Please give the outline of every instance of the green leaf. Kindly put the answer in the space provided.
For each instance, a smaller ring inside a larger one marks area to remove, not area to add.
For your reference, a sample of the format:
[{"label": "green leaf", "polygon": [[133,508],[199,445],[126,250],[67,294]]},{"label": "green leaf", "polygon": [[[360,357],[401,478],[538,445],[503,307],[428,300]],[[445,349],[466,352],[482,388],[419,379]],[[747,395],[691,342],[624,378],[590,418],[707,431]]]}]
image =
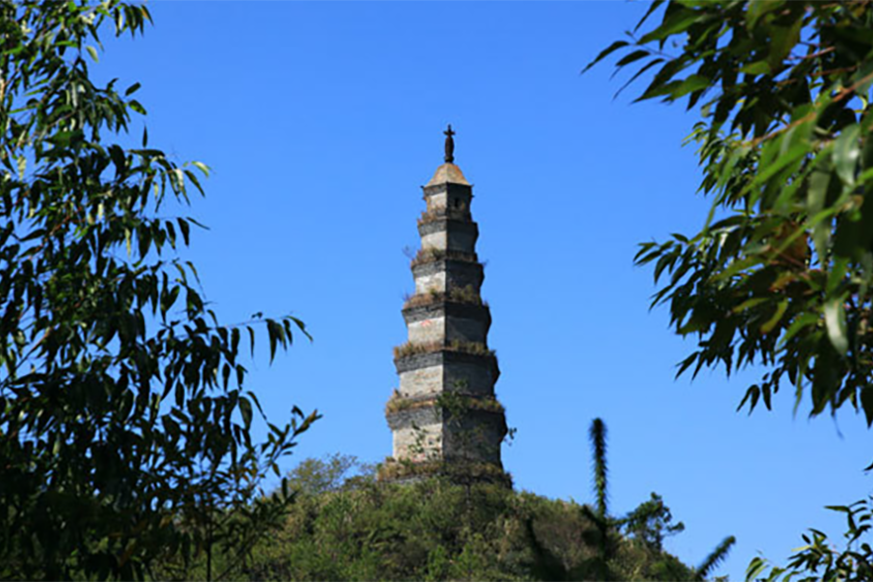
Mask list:
[{"label": "green leaf", "polygon": [[649,56],[650,52],[646,50],[637,50],[628,54],[623,57],[617,62],[615,66],[617,69],[627,65],[640,59]]},{"label": "green leaf", "polygon": [[769,63],[765,61],[758,61],[744,66],[740,69],[741,73],[752,75],[769,75],[772,71],[771,67]]},{"label": "green leaf", "polygon": [[[132,110],[142,115],[146,115],[147,113],[146,109],[136,100],[130,100],[128,103],[128,107]],[[143,142],[145,146],[146,137],[144,137]]]},{"label": "green leaf", "polygon": [[750,562],[746,571],[746,582],[753,582],[757,580],[760,575],[767,567],[767,563],[760,557],[755,557]]},{"label": "green leaf", "polygon": [[860,158],[861,153],[859,139],[860,128],[857,123],[845,128],[837,139],[833,150],[832,157],[837,174],[842,182],[849,187],[854,186],[857,163]]},{"label": "green leaf", "polygon": [[240,396],[238,403],[239,408],[243,421],[246,430],[250,429],[252,418],[252,406],[250,401],[244,396]]},{"label": "green leaf", "polygon": [[748,29],[752,29],[760,18],[766,14],[782,7],[784,0],[751,0],[747,3],[746,16],[746,25]]},{"label": "green leaf", "polygon": [[824,306],[824,313],[826,328],[831,344],[838,353],[842,355],[846,354],[848,350],[848,343],[844,302],[844,298],[836,298],[827,302]]},{"label": "green leaf", "polygon": [[267,327],[270,350],[270,362],[274,360],[278,342],[283,330],[282,330],[281,326],[271,319],[266,320]]},{"label": "green leaf", "polygon": [[794,20],[788,27],[778,26],[771,26],[771,38],[767,60],[771,67],[775,70],[781,67],[785,58],[790,54],[792,49],[800,40],[800,34],[803,23],[803,19],[799,13],[794,16]]},{"label": "green leaf", "polygon": [[685,95],[692,92],[701,90],[710,87],[712,83],[711,79],[701,75],[694,74],[684,79],[676,89],[671,92],[671,98],[676,99],[680,98]]},{"label": "green leaf", "polygon": [[769,320],[761,326],[760,330],[763,335],[771,332],[781,320],[787,309],[790,301],[786,298],[778,304],[775,312]]},{"label": "green leaf", "polygon": [[663,4],[664,0],[653,0],[650,4],[647,11],[634,28],[635,33],[645,22],[651,15],[655,11]]},{"label": "green leaf", "polygon": [[179,227],[183,237],[184,244],[187,246],[190,244],[189,233],[190,235],[190,225],[187,220],[180,217],[177,220]]},{"label": "green leaf", "polygon": [[753,385],[747,389],[745,395],[736,409],[737,411],[741,410],[746,402],[749,401],[749,414],[752,413],[760,397],[760,387],[757,385]]},{"label": "green leaf", "polygon": [[873,387],[867,385],[860,390],[860,403],[865,415],[868,426],[868,428],[873,426]]},{"label": "green leaf", "polygon": [[210,167],[205,164],[201,162],[197,161],[192,161],[191,164],[200,170],[204,175],[204,176],[208,177],[210,173]]},{"label": "green leaf", "polygon": [[816,313],[805,313],[795,318],[781,338],[779,345],[780,349],[786,345],[792,338],[805,328],[815,324],[820,320],[820,316]]},{"label": "green leaf", "polygon": [[620,40],[614,42],[608,47],[598,54],[597,57],[585,66],[581,73],[583,74],[586,72],[599,62],[618,49],[628,46],[630,43],[624,40]]},{"label": "green leaf", "polygon": [[732,313],[740,313],[744,311],[767,302],[772,299],[769,297],[755,297],[747,300],[732,309]]},{"label": "green leaf", "polygon": [[660,26],[645,35],[639,40],[638,44],[642,45],[654,41],[663,40],[672,35],[687,31],[690,26],[706,18],[707,14],[683,8],[675,12],[664,20]]}]

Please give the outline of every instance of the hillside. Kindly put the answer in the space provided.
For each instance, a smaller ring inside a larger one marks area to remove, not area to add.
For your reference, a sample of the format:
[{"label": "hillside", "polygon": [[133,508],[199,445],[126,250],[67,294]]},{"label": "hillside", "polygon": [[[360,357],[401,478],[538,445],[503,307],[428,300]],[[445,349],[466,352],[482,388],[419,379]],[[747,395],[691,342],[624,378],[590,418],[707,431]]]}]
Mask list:
[{"label": "hillside", "polygon": [[[341,478],[354,461],[339,455],[327,461],[305,460],[291,476],[291,487],[298,492],[282,529],[257,543],[251,556],[234,564],[230,556],[213,555],[213,578],[259,580],[528,580],[593,579],[636,580],[695,580],[696,572],[662,549],[663,537],[682,530],[681,524],[673,524],[668,510],[656,495],[622,520],[609,518],[606,538],[602,537],[592,508],[575,502],[551,499],[490,484],[459,485],[435,478],[404,485],[378,483],[371,467],[348,479]],[[191,568],[168,564],[158,578],[206,578],[202,558]]]}]

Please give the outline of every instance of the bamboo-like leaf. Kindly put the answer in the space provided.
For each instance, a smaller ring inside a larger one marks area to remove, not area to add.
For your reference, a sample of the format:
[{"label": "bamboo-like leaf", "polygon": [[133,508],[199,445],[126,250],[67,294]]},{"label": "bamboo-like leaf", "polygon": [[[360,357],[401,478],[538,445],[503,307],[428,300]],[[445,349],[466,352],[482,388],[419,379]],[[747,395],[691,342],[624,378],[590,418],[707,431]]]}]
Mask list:
[{"label": "bamboo-like leaf", "polygon": [[583,74],[586,72],[599,62],[617,50],[627,46],[630,44],[628,41],[620,40],[614,42],[600,53],[589,63],[584,68],[581,73]]},{"label": "bamboo-like leaf", "polygon": [[843,130],[837,139],[832,154],[832,158],[836,172],[842,182],[846,185],[850,187],[855,184],[855,176],[858,162],[861,153],[859,143],[859,139],[860,127],[856,123]]},{"label": "bamboo-like leaf", "polygon": [[842,298],[836,298],[827,302],[824,306],[824,316],[826,327],[830,341],[835,350],[840,354],[845,355],[848,349],[848,340],[844,306]]}]

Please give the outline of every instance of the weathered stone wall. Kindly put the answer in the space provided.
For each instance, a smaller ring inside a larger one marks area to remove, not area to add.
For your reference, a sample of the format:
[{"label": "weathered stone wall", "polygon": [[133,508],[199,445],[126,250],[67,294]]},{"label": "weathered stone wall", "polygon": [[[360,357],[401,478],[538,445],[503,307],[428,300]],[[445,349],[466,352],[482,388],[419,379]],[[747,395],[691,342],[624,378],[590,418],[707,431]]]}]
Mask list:
[{"label": "weathered stone wall", "polygon": [[470,343],[485,343],[487,338],[488,325],[486,321],[453,317],[436,317],[431,319],[427,319],[408,323],[408,339],[410,343],[425,344],[444,341],[449,343],[456,341]]},{"label": "weathered stone wall", "polygon": [[426,406],[401,410],[387,414],[387,419],[393,434],[393,455],[395,459],[405,459],[418,462],[442,459],[443,455],[444,424],[442,410],[432,406]]},{"label": "weathered stone wall", "polygon": [[480,396],[494,396],[493,386],[499,376],[499,370],[495,356],[470,354],[448,351],[440,351],[397,359],[395,363],[400,379],[399,391],[405,397],[416,397],[444,392],[456,392]]},{"label": "weathered stone wall", "polygon": [[496,362],[492,358],[480,357],[476,359],[452,359],[444,364],[443,383],[444,390],[479,396],[490,396],[494,394],[494,384],[499,373]]},{"label": "weathered stone wall", "polygon": [[436,364],[426,367],[400,372],[399,375],[400,380],[399,391],[404,397],[414,397],[437,394],[443,390],[444,382],[443,366]]},{"label": "weathered stone wall", "polygon": [[479,293],[484,277],[484,271],[480,263],[453,259],[440,259],[414,265],[412,268],[417,294],[425,294],[431,292],[444,292],[450,288],[459,288],[472,287],[475,292]]},{"label": "weathered stone wall", "polygon": [[434,317],[434,318],[411,322],[407,324],[408,328],[408,338],[409,342],[422,344],[436,342],[442,342],[446,337],[446,317]]},{"label": "weathered stone wall", "polygon": [[394,436],[393,445],[394,458],[419,462],[437,460],[472,462],[486,462],[500,465],[500,447],[507,431],[505,420],[502,411],[468,409],[448,410],[438,404],[401,410],[386,415]]},{"label": "weathered stone wall", "polygon": [[485,462],[500,464],[500,448],[507,431],[503,413],[471,410],[457,418],[447,418],[444,422],[442,454],[446,460]]},{"label": "weathered stone wall", "polygon": [[404,459],[414,462],[424,462],[443,458],[442,448],[443,428],[441,422],[417,427],[398,428],[392,431],[393,437],[393,458],[398,459]]},{"label": "weathered stone wall", "polygon": [[427,249],[435,249],[456,251],[474,254],[478,233],[478,228],[475,222],[444,219],[438,219],[419,225],[419,232],[421,236],[422,248]]},{"label": "weathered stone wall", "polygon": [[444,319],[444,334],[447,342],[451,342],[455,341],[485,344],[487,340],[488,322],[481,320],[453,317]]},{"label": "weathered stone wall", "polygon": [[471,187],[457,184],[441,184],[424,188],[424,198],[427,204],[428,211],[432,212],[447,208],[459,210],[466,210],[470,208],[472,197],[472,191]]},{"label": "weathered stone wall", "polygon": [[436,262],[413,267],[419,271],[415,276],[415,286],[417,294],[426,294],[432,292],[445,292],[446,288],[446,275],[445,271],[431,268],[424,268],[430,265],[435,265]]}]

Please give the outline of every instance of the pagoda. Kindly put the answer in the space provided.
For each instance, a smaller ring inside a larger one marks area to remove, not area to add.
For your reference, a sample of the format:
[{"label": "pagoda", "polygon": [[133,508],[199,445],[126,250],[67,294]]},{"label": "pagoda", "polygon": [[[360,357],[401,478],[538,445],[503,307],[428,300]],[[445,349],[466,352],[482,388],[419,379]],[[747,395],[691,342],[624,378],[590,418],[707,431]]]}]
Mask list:
[{"label": "pagoda", "polygon": [[471,216],[472,187],[454,161],[454,133],[449,125],[445,135],[445,163],[438,168],[423,190],[426,207],[417,223],[422,245],[411,265],[416,291],[405,303],[402,312],[408,331],[408,342],[394,348],[394,361],[400,384],[386,405],[386,417],[393,434],[393,455],[382,467],[380,477],[387,480],[406,481],[432,475],[445,475],[456,481],[482,480],[511,484],[501,462],[501,445],[507,433],[504,410],[495,397],[494,387],[499,371],[496,355],[488,346],[487,337],[491,321],[490,310],[479,294],[485,273],[475,251],[479,228]]}]

